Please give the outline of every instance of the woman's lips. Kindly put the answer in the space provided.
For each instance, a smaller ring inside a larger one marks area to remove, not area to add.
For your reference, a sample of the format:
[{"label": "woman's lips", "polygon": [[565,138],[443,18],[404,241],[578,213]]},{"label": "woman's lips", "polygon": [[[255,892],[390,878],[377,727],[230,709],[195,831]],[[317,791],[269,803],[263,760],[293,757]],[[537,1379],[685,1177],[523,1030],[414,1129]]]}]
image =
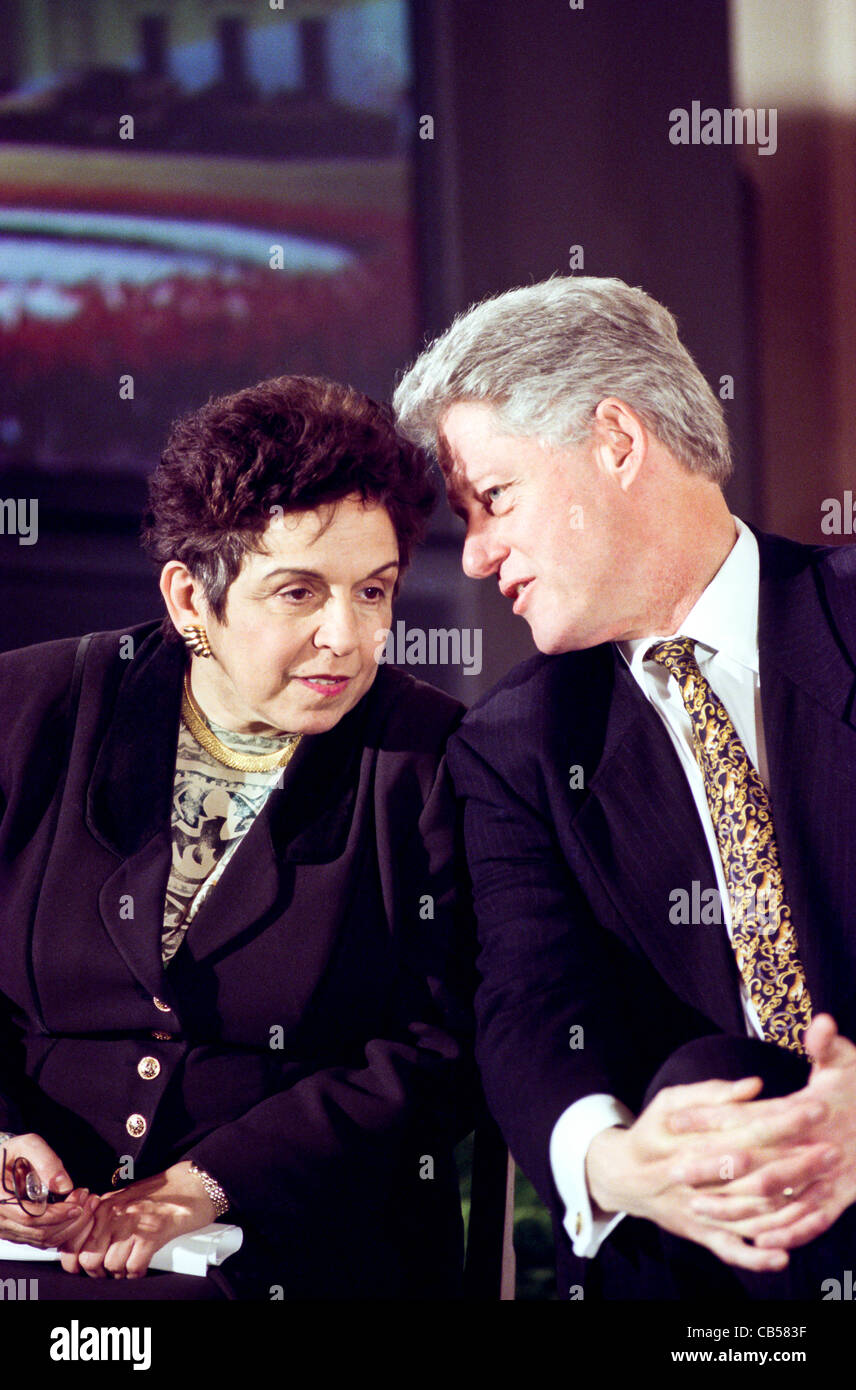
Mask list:
[{"label": "woman's lips", "polygon": [[300,683],[317,693],[324,696],[329,697],[341,694],[350,683],[351,677],[337,677],[333,678],[313,677],[298,677]]}]

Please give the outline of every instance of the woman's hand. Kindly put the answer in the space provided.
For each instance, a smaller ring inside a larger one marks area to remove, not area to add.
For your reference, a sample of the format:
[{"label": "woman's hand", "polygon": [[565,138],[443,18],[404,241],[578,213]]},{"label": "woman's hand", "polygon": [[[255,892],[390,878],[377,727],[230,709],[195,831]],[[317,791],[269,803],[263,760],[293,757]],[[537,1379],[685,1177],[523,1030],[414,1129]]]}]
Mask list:
[{"label": "woman's hand", "polygon": [[0,1206],[0,1237],[13,1242],[33,1245],[43,1249],[58,1247],[68,1240],[84,1239],[94,1224],[93,1213],[99,1202],[98,1196],[91,1196],[88,1189],[76,1189],[58,1156],[40,1136],[29,1133],[15,1136],[3,1146],[6,1155],[7,1171],[13,1160],[19,1157],[28,1159],[44,1184],[51,1192],[68,1194],[63,1202],[49,1205],[43,1215],[37,1217],[26,1215],[15,1201],[5,1202],[11,1193],[3,1192],[4,1204]]},{"label": "woman's hand", "polygon": [[215,1216],[215,1208],[198,1177],[192,1173],[190,1161],[182,1161],[162,1173],[101,1196],[90,1230],[73,1236],[63,1244],[61,1257],[62,1269],[72,1273],[83,1272],[92,1277],[108,1276],[135,1278],[144,1276],[154,1253],[172,1239],[210,1224]]}]

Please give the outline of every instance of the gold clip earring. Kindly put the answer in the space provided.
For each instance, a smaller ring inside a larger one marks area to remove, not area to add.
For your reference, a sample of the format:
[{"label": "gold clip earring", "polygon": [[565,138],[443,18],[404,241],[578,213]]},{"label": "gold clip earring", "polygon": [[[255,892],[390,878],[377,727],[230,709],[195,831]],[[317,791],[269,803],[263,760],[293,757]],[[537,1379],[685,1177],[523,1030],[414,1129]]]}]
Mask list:
[{"label": "gold clip earring", "polygon": [[213,653],[209,643],[207,633],[204,627],[199,625],[187,625],[182,630],[184,640],[189,650],[198,656],[204,658],[211,657]]}]

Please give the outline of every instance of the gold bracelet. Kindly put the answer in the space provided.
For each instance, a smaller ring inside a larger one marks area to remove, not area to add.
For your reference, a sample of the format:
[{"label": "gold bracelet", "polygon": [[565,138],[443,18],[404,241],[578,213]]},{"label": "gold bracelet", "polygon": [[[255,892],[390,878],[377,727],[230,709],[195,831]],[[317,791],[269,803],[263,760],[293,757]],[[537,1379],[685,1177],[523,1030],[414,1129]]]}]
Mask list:
[{"label": "gold bracelet", "polygon": [[224,1215],[230,1209],[230,1202],[225,1192],[218,1182],[209,1174],[195,1163],[195,1161],[191,1161],[191,1173],[199,1176],[206,1193],[215,1207],[215,1219]]}]

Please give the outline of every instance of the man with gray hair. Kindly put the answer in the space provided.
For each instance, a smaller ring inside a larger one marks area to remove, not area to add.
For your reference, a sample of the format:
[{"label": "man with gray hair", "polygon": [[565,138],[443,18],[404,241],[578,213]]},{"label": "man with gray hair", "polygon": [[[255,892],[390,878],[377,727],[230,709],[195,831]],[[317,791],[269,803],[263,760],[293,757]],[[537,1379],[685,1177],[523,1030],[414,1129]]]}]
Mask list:
[{"label": "man with gray hair", "polygon": [[662,305],[617,279],[557,278],[485,301],[458,318],[405,375],[394,398],[402,429],[440,459],[452,507],[467,525],[462,567],[472,578],[492,577],[530,627],[539,655],[520,665],[471,710],[449,746],[449,763],[461,801],[481,940],[478,1051],[486,1094],[513,1153],[553,1212],[561,1296],[584,1284],[586,1297],[823,1297],[823,1284],[850,1257],[856,1228],[856,707],[856,547],[812,547],[760,534],[731,514],[722,491],[732,466],[723,412]]}]

